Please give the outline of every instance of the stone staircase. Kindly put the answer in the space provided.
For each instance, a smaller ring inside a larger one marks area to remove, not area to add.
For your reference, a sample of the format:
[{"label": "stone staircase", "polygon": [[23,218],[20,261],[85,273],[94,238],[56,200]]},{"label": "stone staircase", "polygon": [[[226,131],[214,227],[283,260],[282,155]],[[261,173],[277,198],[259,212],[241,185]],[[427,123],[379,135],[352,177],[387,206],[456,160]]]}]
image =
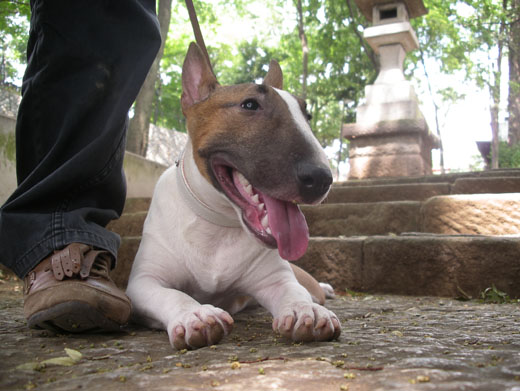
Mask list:
[{"label": "stone staircase", "polygon": [[[308,251],[298,264],[321,281],[329,281],[339,292],[347,289],[364,292],[455,297],[476,297],[485,289],[493,285],[513,297],[520,297],[520,170],[513,169],[409,178],[395,178],[351,181],[335,184],[324,205],[302,207],[308,221],[311,237]],[[128,199],[123,216],[108,227],[123,236],[118,265],[113,277],[120,286],[125,286],[134,256],[138,248],[143,224],[150,200],[146,198]]]}]

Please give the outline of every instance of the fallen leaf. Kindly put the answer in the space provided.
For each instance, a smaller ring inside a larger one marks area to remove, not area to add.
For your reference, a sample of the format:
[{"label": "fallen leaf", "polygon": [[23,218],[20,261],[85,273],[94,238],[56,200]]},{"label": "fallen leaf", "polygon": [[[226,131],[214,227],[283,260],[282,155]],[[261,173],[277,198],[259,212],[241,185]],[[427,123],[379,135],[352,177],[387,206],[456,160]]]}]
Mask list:
[{"label": "fallen leaf", "polygon": [[37,370],[42,367],[41,366],[38,362],[30,362],[22,364],[21,364],[16,367],[17,370]]},{"label": "fallen leaf", "polygon": [[82,356],[83,356],[81,352],[78,351],[73,349],[65,348],[65,351],[68,356],[73,360],[77,362],[77,361],[81,360]]},{"label": "fallen leaf", "polygon": [[71,366],[75,364],[76,362],[77,361],[68,356],[64,356],[66,357],[58,357],[45,360],[41,362],[41,365],[52,365],[67,366]]}]

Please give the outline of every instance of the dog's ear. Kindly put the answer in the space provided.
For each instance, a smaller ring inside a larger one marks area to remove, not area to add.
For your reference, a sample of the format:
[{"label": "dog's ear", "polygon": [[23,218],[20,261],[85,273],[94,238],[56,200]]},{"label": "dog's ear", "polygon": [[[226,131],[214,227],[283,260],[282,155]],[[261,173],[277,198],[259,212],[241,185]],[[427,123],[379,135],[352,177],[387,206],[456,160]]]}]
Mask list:
[{"label": "dog's ear", "polygon": [[276,60],[271,60],[268,72],[264,80],[264,84],[265,84],[278,89],[283,89],[283,74],[281,68],[279,64]]},{"label": "dog's ear", "polygon": [[204,55],[198,45],[192,42],[189,47],[186,57],[183,64],[182,73],[182,86],[183,90],[181,98],[181,104],[183,111],[187,109],[194,104],[207,98],[208,96],[219,84],[213,72]]}]

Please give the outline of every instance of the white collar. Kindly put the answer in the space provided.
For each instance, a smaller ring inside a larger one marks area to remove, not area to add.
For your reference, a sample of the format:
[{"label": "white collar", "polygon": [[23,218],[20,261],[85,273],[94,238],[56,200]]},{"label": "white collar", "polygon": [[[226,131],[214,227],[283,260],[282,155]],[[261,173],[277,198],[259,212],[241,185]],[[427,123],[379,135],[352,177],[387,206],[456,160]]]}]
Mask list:
[{"label": "white collar", "polygon": [[181,156],[176,165],[178,169],[176,174],[178,188],[184,200],[192,211],[198,216],[209,222],[219,226],[231,228],[238,228],[242,226],[237,219],[233,219],[214,210],[200,199],[197,196],[189,184],[186,177],[184,165],[184,159],[185,151],[183,151]]}]

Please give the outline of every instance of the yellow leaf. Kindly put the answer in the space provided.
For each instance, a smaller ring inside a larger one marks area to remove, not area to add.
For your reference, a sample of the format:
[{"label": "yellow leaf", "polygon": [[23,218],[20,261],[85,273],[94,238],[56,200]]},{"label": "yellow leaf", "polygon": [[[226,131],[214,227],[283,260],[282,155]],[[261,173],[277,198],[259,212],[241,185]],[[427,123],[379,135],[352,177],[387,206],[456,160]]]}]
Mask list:
[{"label": "yellow leaf", "polygon": [[65,351],[68,356],[73,360],[76,362],[82,359],[82,353],[78,351],[73,349],[65,348]]},{"label": "yellow leaf", "polygon": [[40,363],[43,365],[52,365],[67,366],[71,366],[73,365],[77,362],[70,357],[66,356],[67,357],[58,357],[45,360]]},{"label": "yellow leaf", "polygon": [[21,364],[16,367],[17,370],[37,370],[42,366],[37,362],[29,362],[27,363]]}]

